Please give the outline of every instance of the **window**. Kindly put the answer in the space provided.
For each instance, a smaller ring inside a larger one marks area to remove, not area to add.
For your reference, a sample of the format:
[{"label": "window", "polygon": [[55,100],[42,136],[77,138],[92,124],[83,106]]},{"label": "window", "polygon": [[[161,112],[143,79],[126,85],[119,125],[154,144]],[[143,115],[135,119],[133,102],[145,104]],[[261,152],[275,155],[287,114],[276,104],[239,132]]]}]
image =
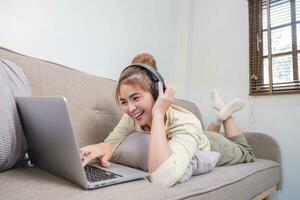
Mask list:
[{"label": "window", "polygon": [[249,0],[249,43],[250,69],[249,73],[250,85],[250,95],[276,94],[289,93],[300,93],[300,66],[300,0]]}]

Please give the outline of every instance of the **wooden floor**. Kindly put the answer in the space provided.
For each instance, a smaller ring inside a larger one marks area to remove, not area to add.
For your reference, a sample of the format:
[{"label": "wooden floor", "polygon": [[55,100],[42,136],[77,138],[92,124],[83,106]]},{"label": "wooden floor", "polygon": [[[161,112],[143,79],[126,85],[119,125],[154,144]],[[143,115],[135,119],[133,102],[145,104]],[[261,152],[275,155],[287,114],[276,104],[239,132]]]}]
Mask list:
[{"label": "wooden floor", "polygon": [[271,193],[276,191],[277,186],[275,185],[273,186],[267,190],[265,191],[253,198],[250,200],[269,200],[269,196]]}]

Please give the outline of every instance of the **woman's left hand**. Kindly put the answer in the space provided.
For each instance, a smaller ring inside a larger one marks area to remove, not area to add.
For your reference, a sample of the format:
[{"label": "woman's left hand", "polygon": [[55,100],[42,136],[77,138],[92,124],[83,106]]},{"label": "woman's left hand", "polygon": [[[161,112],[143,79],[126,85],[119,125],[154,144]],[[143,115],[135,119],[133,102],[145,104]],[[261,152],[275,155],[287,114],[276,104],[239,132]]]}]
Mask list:
[{"label": "woman's left hand", "polygon": [[164,92],[163,89],[163,85],[160,81],[158,84],[159,84],[159,95],[152,109],[152,113],[155,114],[161,114],[164,116],[171,104],[173,103],[175,94],[175,90],[171,84],[167,81],[164,82],[166,88]]}]

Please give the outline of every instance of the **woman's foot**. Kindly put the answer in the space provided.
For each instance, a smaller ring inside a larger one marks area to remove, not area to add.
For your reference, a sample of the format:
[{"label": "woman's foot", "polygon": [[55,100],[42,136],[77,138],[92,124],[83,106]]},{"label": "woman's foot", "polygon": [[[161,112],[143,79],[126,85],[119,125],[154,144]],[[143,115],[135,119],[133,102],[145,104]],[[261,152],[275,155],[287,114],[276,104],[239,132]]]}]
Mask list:
[{"label": "woman's foot", "polygon": [[213,90],[211,94],[211,98],[213,106],[214,109],[218,111],[222,110],[225,106],[226,105],[223,100],[220,96],[218,92],[216,91],[218,90]]},{"label": "woman's foot", "polygon": [[237,98],[233,100],[226,105],[223,109],[219,111],[218,116],[217,118],[221,121],[223,121],[230,117],[232,114],[240,110],[245,106],[245,102],[240,99],[241,98]]},{"label": "woman's foot", "polygon": [[212,121],[213,125],[220,127],[222,125],[223,121],[230,117],[232,114],[240,110],[244,107],[245,103],[241,99],[237,98],[233,100],[227,104],[225,103],[219,94],[217,90],[213,90],[211,94],[211,96],[213,108],[219,112],[216,119],[213,122]]}]

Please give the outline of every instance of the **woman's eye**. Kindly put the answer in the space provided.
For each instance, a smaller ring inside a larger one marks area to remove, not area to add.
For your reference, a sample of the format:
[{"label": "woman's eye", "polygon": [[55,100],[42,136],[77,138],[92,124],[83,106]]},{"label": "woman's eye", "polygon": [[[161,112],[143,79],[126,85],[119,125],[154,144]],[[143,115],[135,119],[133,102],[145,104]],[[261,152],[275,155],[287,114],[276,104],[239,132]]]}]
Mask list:
[{"label": "woman's eye", "polygon": [[125,101],[120,102],[121,105],[124,106],[127,104]]},{"label": "woman's eye", "polygon": [[137,101],[141,98],[139,97],[134,97],[133,100],[135,101]]}]

